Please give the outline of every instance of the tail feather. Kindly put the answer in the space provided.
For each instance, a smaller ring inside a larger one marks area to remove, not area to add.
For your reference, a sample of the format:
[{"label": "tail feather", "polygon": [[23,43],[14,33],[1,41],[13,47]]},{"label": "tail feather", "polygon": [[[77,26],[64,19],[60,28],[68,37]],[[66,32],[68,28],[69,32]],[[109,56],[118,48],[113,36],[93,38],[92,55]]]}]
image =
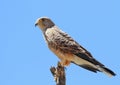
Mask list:
[{"label": "tail feather", "polygon": [[[73,61],[70,61],[73,63],[83,68],[93,72],[97,73],[97,71],[102,72],[106,74],[111,77],[116,75],[113,71],[107,68],[102,64],[100,63],[101,64],[97,63],[94,63],[86,60],[79,57],[75,56]],[[95,60],[95,62],[96,62],[96,61]]]},{"label": "tail feather", "polygon": [[97,73],[97,71],[100,71],[96,68],[89,66],[91,65],[82,64],[84,65],[79,65],[73,62],[71,62],[87,70]]},{"label": "tail feather", "polygon": [[113,71],[105,67],[98,67],[99,70],[104,73],[111,77],[116,75]]}]

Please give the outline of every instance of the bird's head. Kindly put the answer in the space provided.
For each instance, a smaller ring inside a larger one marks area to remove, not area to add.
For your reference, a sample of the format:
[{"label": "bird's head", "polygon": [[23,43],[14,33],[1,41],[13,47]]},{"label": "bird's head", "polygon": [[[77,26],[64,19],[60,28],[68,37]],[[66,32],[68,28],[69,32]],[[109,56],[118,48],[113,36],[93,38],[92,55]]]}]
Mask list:
[{"label": "bird's head", "polygon": [[35,26],[39,26],[37,27],[41,28],[42,31],[44,31],[48,28],[50,28],[54,26],[55,25],[49,18],[45,17],[40,17],[42,18],[38,18],[35,23]]}]

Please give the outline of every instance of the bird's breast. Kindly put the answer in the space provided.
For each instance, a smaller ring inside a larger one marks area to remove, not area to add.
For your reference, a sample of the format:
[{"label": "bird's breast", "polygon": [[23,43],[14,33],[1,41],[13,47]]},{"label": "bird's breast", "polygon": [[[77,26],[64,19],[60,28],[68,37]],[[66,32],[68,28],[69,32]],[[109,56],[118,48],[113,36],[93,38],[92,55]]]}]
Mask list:
[{"label": "bird's breast", "polygon": [[73,58],[73,54],[62,48],[61,46],[64,46],[62,45],[66,43],[63,43],[62,39],[63,41],[63,38],[60,33],[53,28],[49,28],[51,29],[47,29],[45,33],[45,37],[49,48],[55,55],[59,57],[59,59],[64,60],[71,61]]},{"label": "bird's breast", "polygon": [[48,44],[49,49],[61,60],[66,61],[72,61],[74,57],[73,58],[73,54],[69,53],[68,53],[65,51],[56,46],[54,46],[50,44]]}]

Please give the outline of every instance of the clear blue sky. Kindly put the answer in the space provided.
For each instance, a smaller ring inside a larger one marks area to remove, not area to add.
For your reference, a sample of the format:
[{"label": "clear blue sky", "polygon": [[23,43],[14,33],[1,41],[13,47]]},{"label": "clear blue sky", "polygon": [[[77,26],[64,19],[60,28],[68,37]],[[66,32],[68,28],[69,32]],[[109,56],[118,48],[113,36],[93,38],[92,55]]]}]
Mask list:
[{"label": "clear blue sky", "polygon": [[70,35],[79,43],[91,52],[94,57],[101,62],[111,69],[116,72],[117,76],[110,78],[102,73],[93,73],[83,69],[73,64],[66,68],[67,81],[67,85],[106,85],[116,85],[120,84],[120,1],[118,0],[61,0],[1,0],[0,3],[0,85],[55,85],[55,83],[49,69],[52,66],[56,66],[59,59],[48,49],[46,44],[43,38],[42,33],[38,28],[35,28],[34,24],[37,18],[42,16],[46,16],[51,18],[59,27]]}]

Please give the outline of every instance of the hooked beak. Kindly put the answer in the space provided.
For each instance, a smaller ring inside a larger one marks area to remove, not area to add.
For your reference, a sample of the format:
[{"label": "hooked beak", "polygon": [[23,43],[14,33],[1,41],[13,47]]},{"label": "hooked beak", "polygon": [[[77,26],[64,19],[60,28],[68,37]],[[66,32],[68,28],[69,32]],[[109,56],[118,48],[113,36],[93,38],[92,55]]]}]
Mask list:
[{"label": "hooked beak", "polygon": [[39,23],[35,23],[35,28],[38,24]]}]

